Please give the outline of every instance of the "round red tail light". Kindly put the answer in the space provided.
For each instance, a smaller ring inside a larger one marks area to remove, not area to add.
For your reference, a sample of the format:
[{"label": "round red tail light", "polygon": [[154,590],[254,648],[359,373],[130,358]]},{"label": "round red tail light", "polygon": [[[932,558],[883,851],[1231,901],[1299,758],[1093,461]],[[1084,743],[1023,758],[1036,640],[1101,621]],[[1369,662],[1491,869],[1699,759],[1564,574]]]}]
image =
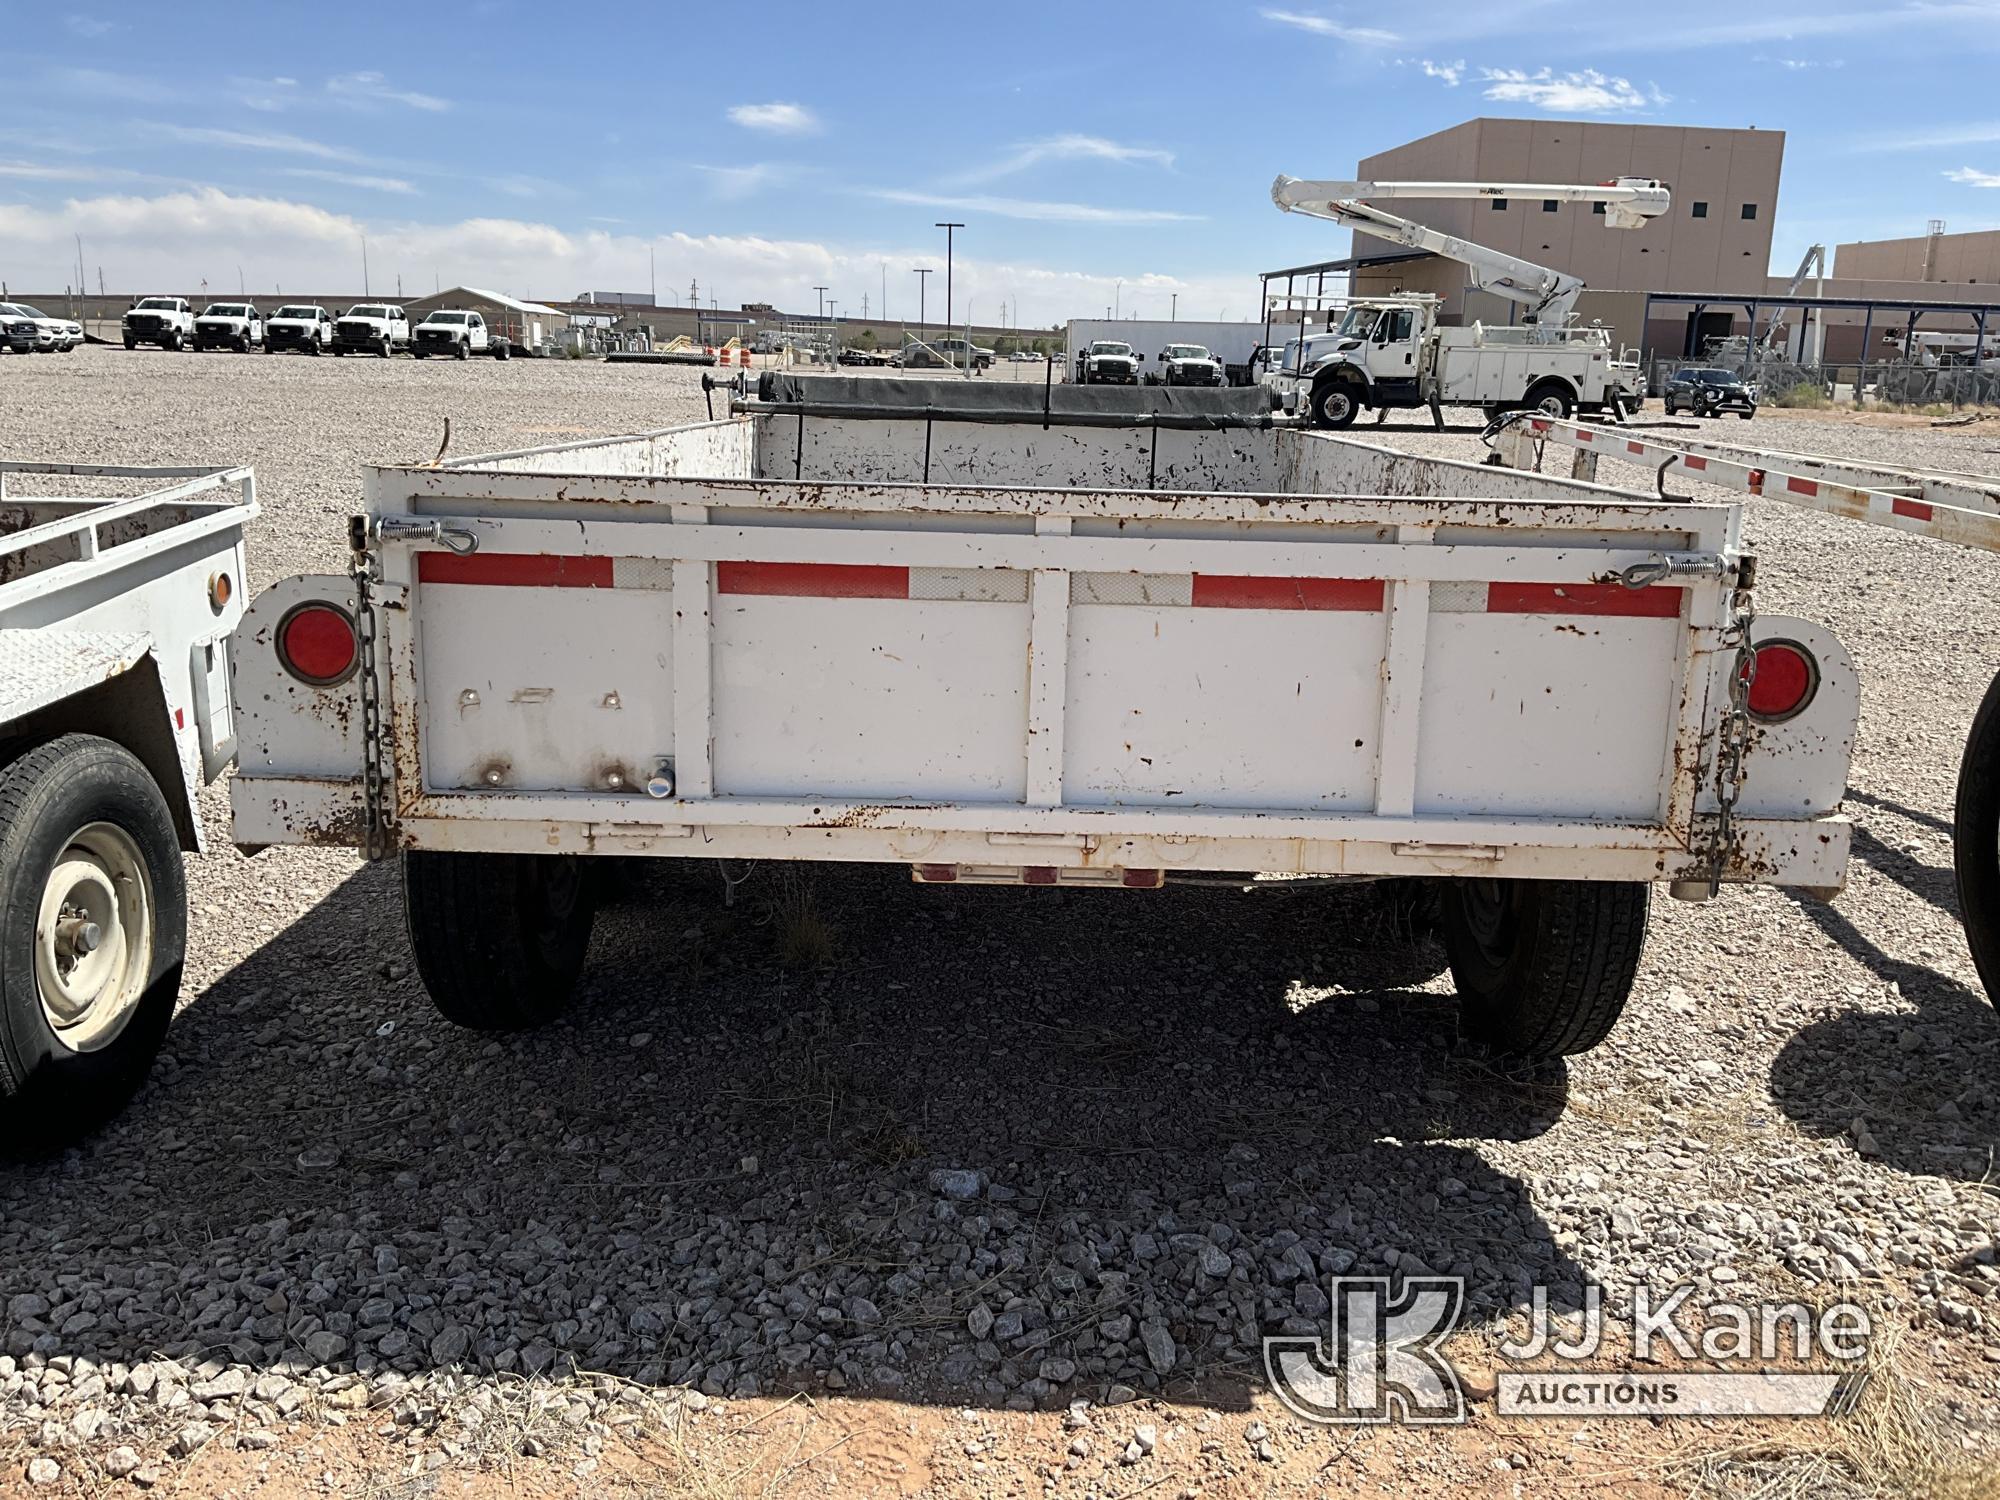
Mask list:
[{"label": "round red tail light", "polygon": [[1818,689],[1820,674],[1816,658],[1803,646],[1790,640],[1767,640],[1754,647],[1755,670],[1750,680],[1747,708],[1752,718],[1769,723],[1782,722],[1798,715],[1810,704]]},{"label": "round red tail light", "polygon": [[295,606],[282,617],[277,628],[275,641],[278,658],[287,671],[309,685],[323,687],[340,683],[352,674],[358,664],[358,646],[353,618],[342,608],[325,602],[310,602]]}]

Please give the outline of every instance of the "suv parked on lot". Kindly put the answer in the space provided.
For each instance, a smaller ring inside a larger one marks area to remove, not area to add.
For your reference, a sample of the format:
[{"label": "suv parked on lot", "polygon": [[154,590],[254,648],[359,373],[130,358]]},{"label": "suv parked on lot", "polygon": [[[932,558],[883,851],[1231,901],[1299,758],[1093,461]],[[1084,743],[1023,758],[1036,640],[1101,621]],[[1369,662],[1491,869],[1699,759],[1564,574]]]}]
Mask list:
[{"label": "suv parked on lot", "polygon": [[316,356],[322,353],[334,340],[334,319],[326,309],[317,305],[295,304],[281,307],[265,324],[265,352],[270,353],[289,348],[296,348]]},{"label": "suv parked on lot", "polygon": [[1695,368],[1678,371],[1668,381],[1663,391],[1665,412],[1670,415],[1684,409],[1699,417],[1717,416],[1726,411],[1735,411],[1746,421],[1755,415],[1757,404],[1757,390],[1732,371],[1717,368]]},{"label": "suv parked on lot", "polygon": [[480,313],[466,310],[439,310],[431,313],[414,329],[410,344],[411,355],[420,359],[432,354],[465,359],[474,353],[487,354],[503,360],[511,356],[511,346],[505,337],[492,334]]},{"label": "suv parked on lot", "polygon": [[246,354],[263,344],[265,332],[261,311],[252,304],[241,302],[217,302],[205,307],[194,323],[196,348],[201,351],[227,347]]},{"label": "suv parked on lot", "polygon": [[0,348],[20,355],[36,352],[40,332],[35,321],[24,314],[11,304],[0,304]]},{"label": "suv parked on lot", "polygon": [[124,345],[129,351],[141,343],[154,344],[169,350],[178,350],[193,343],[195,336],[194,313],[186,299],[166,296],[150,296],[141,299],[124,314],[121,325]]},{"label": "suv parked on lot", "polygon": [[83,340],[81,325],[65,318],[50,317],[33,306],[19,303],[0,303],[0,315],[16,325],[24,321],[32,325],[28,348],[36,352],[66,352]]},{"label": "suv parked on lot", "polygon": [[371,353],[387,358],[396,350],[408,348],[410,341],[410,325],[403,308],[397,305],[364,303],[349,308],[336,323],[332,349],[336,355],[352,352]]}]

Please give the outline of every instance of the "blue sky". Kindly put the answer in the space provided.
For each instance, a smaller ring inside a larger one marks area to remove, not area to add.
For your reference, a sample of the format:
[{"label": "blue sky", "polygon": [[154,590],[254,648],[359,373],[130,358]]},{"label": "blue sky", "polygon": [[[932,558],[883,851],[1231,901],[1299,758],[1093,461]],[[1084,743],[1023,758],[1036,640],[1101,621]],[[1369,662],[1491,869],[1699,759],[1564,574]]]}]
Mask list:
[{"label": "blue sky", "polygon": [[604,3],[558,10],[517,0],[388,5],[101,4],[0,0],[8,83],[0,102],[0,280],[40,293],[72,283],[80,234],[87,277],[114,290],[235,290],[358,291],[363,236],[376,292],[464,282],[552,298],[594,288],[685,292],[691,278],[726,308],[754,298],[810,307],[820,284],[848,311],[915,315],[917,265],[933,265],[932,316],[943,295],[943,219],[957,219],[956,311],[991,323],[1005,303],[1039,326],[1117,303],[1142,315],[1252,316],[1258,269],[1345,253],[1345,233],[1270,207],[1273,175],[1348,176],[1360,156],[1480,114],[1785,129],[1788,138],[1773,267],[1788,274],[1808,242],[1920,233],[1932,216],[1958,231],[2000,225],[2000,0],[1879,0],[1875,3],[1635,6],[1543,0],[1364,5],[1100,0],[979,7],[940,4],[680,6]]}]

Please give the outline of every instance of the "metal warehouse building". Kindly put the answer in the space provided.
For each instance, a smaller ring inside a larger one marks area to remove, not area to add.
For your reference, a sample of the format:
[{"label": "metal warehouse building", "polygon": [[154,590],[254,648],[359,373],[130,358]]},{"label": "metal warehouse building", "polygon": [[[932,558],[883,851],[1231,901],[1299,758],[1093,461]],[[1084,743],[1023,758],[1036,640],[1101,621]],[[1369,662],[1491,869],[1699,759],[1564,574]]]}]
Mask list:
[{"label": "metal warehouse building", "polygon": [[569,315],[560,309],[511,297],[501,293],[469,287],[455,287],[402,303],[413,325],[437,310],[462,310],[480,313],[490,328],[500,330],[517,348],[540,353],[559,343],[569,326]]}]

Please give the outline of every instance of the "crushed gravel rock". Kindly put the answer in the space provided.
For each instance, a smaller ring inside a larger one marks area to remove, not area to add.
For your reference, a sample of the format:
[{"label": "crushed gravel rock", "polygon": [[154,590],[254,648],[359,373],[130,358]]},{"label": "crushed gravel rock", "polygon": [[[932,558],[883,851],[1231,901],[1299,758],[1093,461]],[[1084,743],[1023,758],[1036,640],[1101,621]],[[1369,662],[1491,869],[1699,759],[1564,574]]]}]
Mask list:
[{"label": "crushed gravel rock", "polygon": [[[1850,889],[1831,905],[1775,889],[1733,889],[1702,907],[1657,899],[1638,993],[1608,1044],[1562,1068],[1509,1075],[1459,1044],[1440,950],[1406,934],[1370,891],[936,891],[888,868],[815,867],[785,897],[768,877],[727,905],[708,865],[619,863],[575,1010],[541,1033],[489,1038],[435,1016],[412,973],[394,872],[332,851],[233,852],[220,788],[205,800],[213,853],[191,860],[192,929],[183,1007],[152,1080],[117,1123],[58,1159],[0,1167],[0,1492],[362,1493],[429,1494],[450,1474],[526,1494],[675,1493],[723,1465],[775,1493],[1241,1493],[1654,1483],[1673,1493],[1810,1477],[1821,1494],[1872,1492],[1829,1460],[1835,1437],[1728,1424],[1502,1420],[1481,1403],[1460,1430],[1335,1433],[1295,1421],[1265,1391],[1259,1339],[1324,1329],[1330,1275],[1441,1272],[1468,1281],[1467,1368],[1540,1286],[1565,1310],[1598,1285],[1618,1317],[1640,1287],[1693,1283],[1700,1296],[1860,1297],[1902,1331],[1894,1365],[1947,1465],[1992,1461],[2000,1387],[1993,1146],[2000,1129],[2000,1023],[1976,981],[1954,911],[1949,823],[1959,747],[2000,654],[2000,559],[1751,501],[1761,609],[1823,621],[1854,651],[1864,680]],[[696,371],[577,363],[198,357],[99,349],[2,363],[14,453],[65,460],[254,463],[263,513],[250,532],[254,582],[338,568],[362,459],[430,457],[450,416],[456,454],[666,425],[702,415]],[[1877,428],[1787,414],[1719,425],[1719,439],[1996,471],[2000,439],[1973,429]],[[1356,432],[1425,453],[1478,458],[1476,427],[1400,423]],[[787,968],[780,930],[805,903],[830,935],[828,962]]]}]

